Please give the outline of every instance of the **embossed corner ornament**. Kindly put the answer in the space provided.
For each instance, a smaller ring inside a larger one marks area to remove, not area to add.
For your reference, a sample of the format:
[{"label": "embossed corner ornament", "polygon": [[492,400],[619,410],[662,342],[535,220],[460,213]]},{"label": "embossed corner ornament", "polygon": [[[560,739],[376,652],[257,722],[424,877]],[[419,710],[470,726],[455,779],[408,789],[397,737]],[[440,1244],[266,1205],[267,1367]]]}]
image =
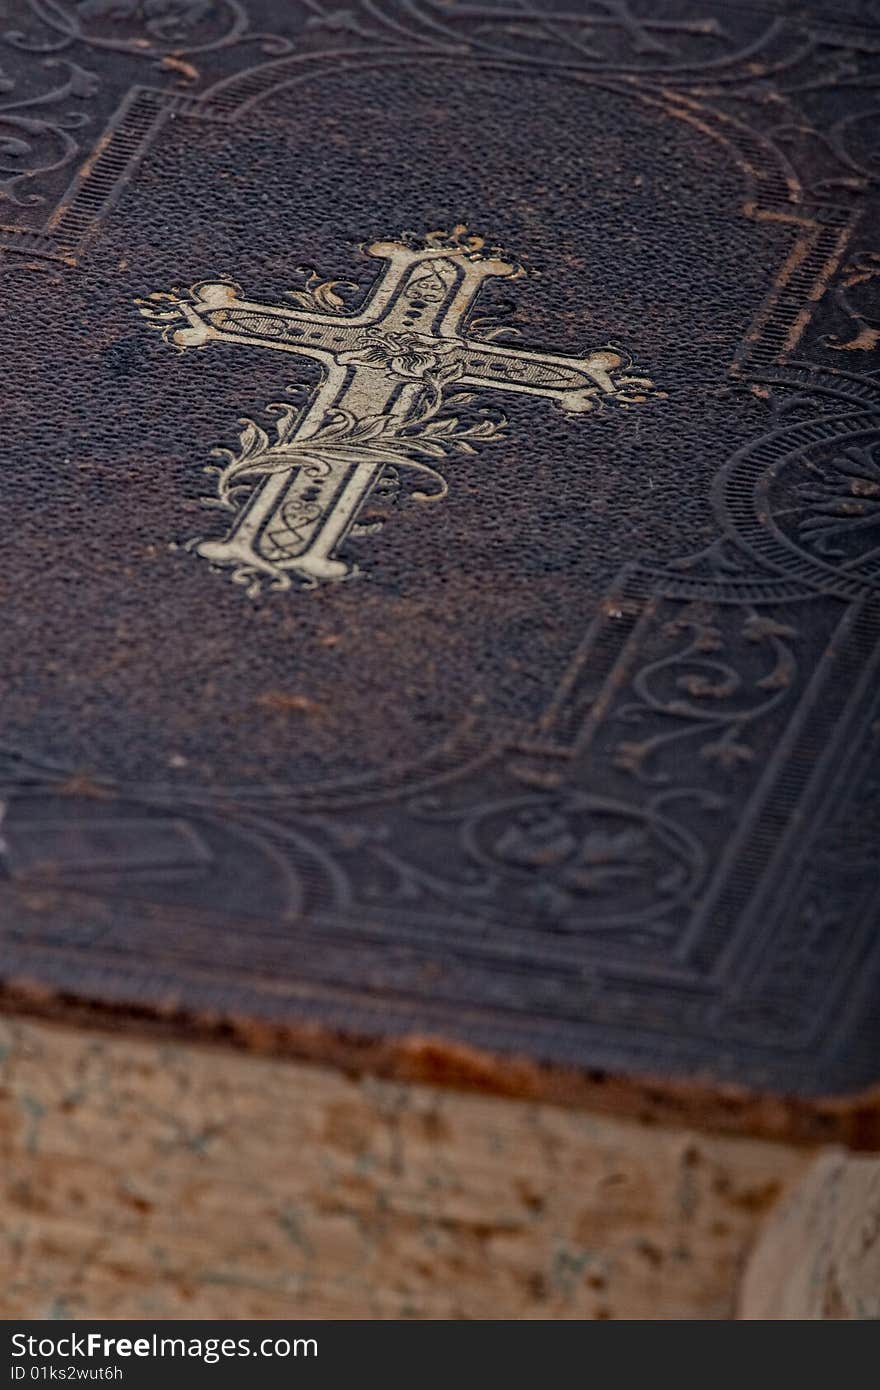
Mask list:
[{"label": "embossed corner ornament", "polygon": [[601,347],[580,358],[557,355],[466,337],[466,323],[483,282],[490,277],[517,277],[523,270],[458,226],[451,234],[432,233],[417,247],[402,241],[375,241],[366,251],[386,263],[361,310],[347,313],[333,283],[310,278],[305,289],[290,293],[297,309],[247,301],[232,281],[202,281],[183,293],[156,293],[137,301],[141,313],[177,349],[202,348],[213,342],[267,347],[320,361],[324,378],[304,406],[278,401],[267,408],[275,418],[275,440],[254,422],[243,418],[238,452],[214,449],[217,496],[210,501],[235,515],[225,539],[192,541],[189,547],[212,564],[231,568],[233,579],[255,595],[264,580],[278,589],[349,579],[358,569],[339,553],[370,495],[408,471],[429,479],[431,490],[412,493],[420,501],[439,500],[448,488],[436,465],[504,434],[507,420],[481,411],[469,424],[443,407],[450,401],[457,409],[475,399],[471,387],[548,397],[573,416],[590,413],[608,400],[622,406],[644,403],[655,387],[646,377],[630,374],[627,354],[612,346]]}]

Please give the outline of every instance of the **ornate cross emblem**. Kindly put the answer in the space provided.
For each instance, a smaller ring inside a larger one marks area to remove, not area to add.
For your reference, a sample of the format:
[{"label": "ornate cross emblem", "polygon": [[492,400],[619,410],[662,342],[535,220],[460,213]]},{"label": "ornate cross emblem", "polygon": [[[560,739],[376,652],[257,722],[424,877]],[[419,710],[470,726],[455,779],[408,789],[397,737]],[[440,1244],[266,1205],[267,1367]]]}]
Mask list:
[{"label": "ornate cross emblem", "polygon": [[265,576],[274,587],[289,588],[294,577],[307,584],[348,578],[356,569],[339,552],[371,493],[409,468],[433,478],[434,492],[413,494],[421,500],[435,500],[448,490],[435,464],[457,451],[474,452],[474,446],[502,433],[507,421],[484,414],[469,424],[441,409],[451,386],[457,407],[473,399],[473,387],[550,398],[571,414],[585,414],[609,399],[623,405],[643,402],[653,386],[647,378],[628,374],[629,358],[616,348],[603,347],[582,358],[558,355],[467,337],[466,323],[487,277],[514,277],[522,270],[458,227],[451,237],[435,233],[417,250],[401,242],[376,242],[366,249],[386,264],[360,312],[345,312],[334,282],[310,283],[292,294],[296,309],[244,300],[240,287],[229,281],[201,281],[184,294],[154,294],[139,302],[141,312],[177,349],[201,348],[212,342],[256,346],[319,360],[324,380],[303,408],[281,402],[268,407],[275,416],[275,441],[253,421],[244,420],[239,452],[216,449],[218,502],[234,513],[226,538],[193,542],[194,551],[214,564],[232,567],[234,578],[254,591]]}]

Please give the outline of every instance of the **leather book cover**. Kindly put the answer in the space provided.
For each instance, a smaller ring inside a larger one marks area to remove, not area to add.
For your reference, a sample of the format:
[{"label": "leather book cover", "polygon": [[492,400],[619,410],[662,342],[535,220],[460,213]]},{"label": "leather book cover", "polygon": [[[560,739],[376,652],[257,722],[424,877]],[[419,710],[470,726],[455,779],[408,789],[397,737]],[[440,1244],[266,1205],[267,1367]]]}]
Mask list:
[{"label": "leather book cover", "polygon": [[0,7],[0,226],[3,356],[2,854],[0,972],[9,1006],[228,1038],[385,1071],[560,1098],[610,1090],[643,1107],[702,1105],[812,1135],[877,1135],[880,540],[880,244],[877,237],[880,10],[867,0],[805,5],[776,0],[349,0],[5,0]]}]

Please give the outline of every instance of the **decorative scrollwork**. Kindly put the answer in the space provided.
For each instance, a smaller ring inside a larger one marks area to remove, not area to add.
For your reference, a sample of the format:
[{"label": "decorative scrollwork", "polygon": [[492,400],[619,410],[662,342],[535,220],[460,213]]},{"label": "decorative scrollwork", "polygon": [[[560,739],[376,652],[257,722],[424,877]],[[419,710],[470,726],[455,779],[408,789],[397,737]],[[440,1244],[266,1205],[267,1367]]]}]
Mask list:
[{"label": "decorative scrollwork", "polygon": [[880,346],[880,253],[865,251],[855,256],[845,268],[839,284],[833,289],[836,303],[852,327],[851,335],[845,341],[838,335],[827,335],[825,343],[837,351],[870,352]]},{"label": "decorative scrollwork", "polygon": [[423,44],[458,46],[468,42],[484,54],[502,58],[526,41],[537,58],[553,53],[585,65],[607,65],[618,63],[659,66],[681,63],[683,52],[710,60],[723,54],[730,42],[721,21],[714,17],[687,18],[638,13],[629,0],[590,0],[576,8],[541,12],[522,5],[471,6],[452,7],[432,0],[393,6],[381,2],[335,9],[316,0],[308,0],[310,12],[307,30],[348,35],[376,43],[404,37]]},{"label": "decorative scrollwork", "polygon": [[[252,31],[246,10],[239,0],[25,0],[30,19],[29,26],[5,29],[0,39],[16,51],[15,82],[0,70],[0,95],[9,94],[11,99],[0,103],[0,200],[12,209],[43,204],[62,190],[51,178],[81,155],[83,145],[76,133],[90,122],[92,114],[75,106],[96,98],[107,82],[100,54],[123,55],[135,63],[152,62],[164,77],[185,75],[191,81],[197,72],[187,58],[250,42],[258,43],[264,55],[275,57],[291,51],[291,39]],[[34,77],[23,68],[25,54],[39,60],[37,69],[51,78],[33,95]],[[29,94],[16,97],[11,94],[22,88]]]},{"label": "decorative scrollwork", "polygon": [[[355,824],[346,788],[326,815],[306,814],[297,787],[277,786],[261,800],[252,787],[200,791],[199,811],[252,832],[284,861],[308,866],[292,899],[323,885],[305,912],[343,911],[353,933],[373,907],[385,924],[397,913],[414,937],[432,919],[476,943],[524,928],[545,935],[561,956],[579,934],[653,945],[683,940],[713,884],[735,880],[746,858],[719,871],[717,847],[733,845],[734,818],[754,816],[748,786],[789,776],[796,759],[780,752],[767,770],[762,758],[814,671],[822,633],[794,623],[787,599],[743,600],[749,582],[816,598],[829,610],[874,584],[880,543],[880,460],[868,434],[877,429],[876,383],[809,367],[787,396],[743,373],[768,406],[765,434],[735,459],[716,489],[720,533],[699,555],[668,567],[651,596],[677,605],[669,622],[629,628],[629,610],[609,591],[610,620],[635,635],[600,694],[586,688],[596,742],[554,746],[551,765],[524,791],[507,750],[481,765],[479,780],[459,765],[442,773],[443,799],[413,801],[392,776]],[[809,226],[776,288],[805,323],[843,256],[852,256],[834,294],[847,326],[821,340],[821,350],[861,352],[880,342],[877,254],[846,251],[846,217],[878,172],[871,148],[878,113],[870,50],[799,14],[770,17],[751,10],[732,39],[726,17],[691,18],[622,0],[585,0],[572,10],[380,0],[336,10],[310,0],[288,23],[297,30],[295,60],[229,73],[233,61],[219,64],[214,88],[200,89],[200,114],[234,116],[300,78],[299,63],[365,51],[379,64],[438,54],[517,69],[569,70],[614,92],[625,89],[697,123],[711,106],[721,128],[741,131],[736,158],[757,192],[748,214]],[[318,481],[347,464],[377,468],[377,495],[411,471],[433,483],[419,501],[443,495],[442,462],[498,436],[506,422],[462,407],[460,341],[439,342],[400,320],[370,327],[333,361],[380,379],[390,401],[421,396],[404,420],[387,410],[331,408],[303,432],[308,395],[290,392],[267,408],[273,424],[243,419],[236,446],[215,451],[213,504],[241,516],[265,482]],[[254,34],[239,0],[26,0],[34,23],[4,36],[60,79],[43,94],[15,100],[11,82],[3,84],[0,197],[18,207],[39,200],[31,180],[67,166],[77,152],[78,103],[96,92],[98,76],[68,59],[105,51],[137,80],[145,61],[158,66],[255,40],[268,55],[292,52],[294,40]],[[785,941],[768,939],[764,985],[717,1009],[725,1032],[777,1047],[813,1026],[815,1008],[806,986],[839,961],[838,942],[867,919],[861,903],[817,881],[828,865],[861,884],[871,863],[864,788],[834,846],[825,843]],[[233,576],[252,591],[259,578],[289,582],[281,564],[317,520],[306,489],[279,503],[266,527],[261,573],[240,565]],[[578,394],[582,410],[643,400],[650,387],[616,350],[593,361],[592,385]],[[358,287],[307,269],[288,296],[305,316],[356,316],[347,303]],[[72,773],[11,751],[0,767],[13,794],[71,784]],[[426,246],[467,264],[502,254],[459,227],[424,238],[401,235],[404,249]],[[412,273],[403,308],[441,303],[448,289],[439,258]],[[180,347],[205,341],[209,312],[180,324],[178,296],[166,326],[161,296],[153,296],[152,317]],[[231,332],[230,305],[244,339],[254,330],[253,307],[238,310],[219,295],[216,337]],[[470,319],[479,348],[500,338],[505,326]],[[673,988],[656,987],[658,1030],[677,1005]],[[176,813],[192,792],[176,785],[154,803]],[[841,119],[830,107],[842,85],[859,98]],[[800,794],[784,789],[773,813],[790,820]],[[804,783],[822,763],[805,737]],[[709,596],[693,603],[679,598],[678,581]],[[101,783],[100,794],[139,793]],[[764,839],[777,843],[777,820]]]},{"label": "decorative scrollwork", "polygon": [[860,563],[880,553],[880,444],[851,445],[815,468],[814,479],[797,487],[796,492],[803,509],[796,528],[802,543],[813,548],[824,558],[846,563],[857,553]]},{"label": "decorative scrollwork", "polygon": [[[484,412],[479,420],[466,424],[456,415],[441,412],[447,380],[436,353],[397,342],[383,345],[381,363],[402,380],[418,381],[429,388],[420,404],[404,422],[399,415],[378,413],[357,417],[345,409],[336,410],[328,420],[307,437],[299,434],[303,410],[290,402],[275,402],[266,408],[275,417],[274,440],[254,420],[242,419],[238,451],[220,447],[212,453],[223,465],[207,464],[206,471],[216,474],[217,497],[204,499],[207,504],[236,512],[257,481],[270,476],[290,476],[297,472],[315,480],[328,476],[333,467],[377,463],[397,482],[402,474],[414,473],[431,485],[431,491],[416,490],[411,494],[415,501],[436,501],[448,495],[447,481],[429,460],[441,461],[455,453],[475,453],[474,445],[497,439],[505,432],[506,420]],[[290,547],[303,543],[303,530],[318,517],[299,496],[281,510],[267,541],[274,542],[278,560],[284,560]],[[268,575],[274,588],[290,588],[290,576],[268,558],[264,571],[243,565],[232,574],[235,582],[244,584],[252,596],[259,592],[260,580]],[[473,399],[471,393],[459,392],[452,399],[462,405]],[[384,335],[397,338],[418,335]],[[372,347],[366,353],[381,351]]]},{"label": "decorative scrollwork", "polygon": [[[628,354],[608,345],[577,358],[494,345],[467,337],[467,321],[486,278],[518,278],[522,270],[460,224],[451,232],[431,232],[414,247],[408,240],[378,241],[364,249],[386,265],[359,314],[335,312],[345,305],[337,282],[305,270],[304,288],[288,292],[297,309],[246,301],[234,281],[201,281],[187,291],[155,291],[136,301],[140,315],[176,350],[201,349],[213,341],[259,344],[318,360],[325,371],[322,383],[304,410],[282,401],[268,407],[277,417],[275,442],[253,420],[243,419],[239,451],[214,451],[225,463],[219,471],[217,503],[235,512],[243,482],[264,484],[225,540],[193,543],[202,558],[231,567],[233,580],[255,596],[264,577],[277,589],[341,579],[351,578],[358,570],[334,552],[350,533],[369,494],[394,469],[394,481],[409,470],[428,477],[435,491],[413,494],[421,502],[444,497],[447,483],[433,463],[498,437],[507,421],[481,411],[467,424],[456,415],[440,414],[444,393],[453,384],[543,396],[574,416],[600,411],[607,401],[622,409],[665,397],[649,378],[631,372]],[[475,399],[471,390],[455,394],[459,408]]]},{"label": "decorative scrollwork", "polygon": [[706,874],[707,857],[697,838],[671,812],[675,803],[695,799],[706,812],[718,809],[722,802],[711,793],[677,789],[657,793],[638,805],[578,790],[513,795],[475,804],[448,804],[443,799],[423,799],[408,808],[412,819],[432,824],[437,835],[455,834],[445,858],[461,867],[456,881],[438,885],[439,869],[420,865],[412,853],[383,847],[383,855],[395,870],[398,893],[402,884],[408,897],[442,895],[464,904],[479,904],[480,912],[501,919],[545,923],[562,932],[610,932],[667,937],[673,911],[693,898]]},{"label": "decorative scrollwork", "polygon": [[9,29],[2,37],[15,47],[34,53],[58,53],[79,42],[93,49],[120,52],[139,58],[153,58],[166,54],[182,56],[208,52],[235,44],[246,38],[260,40],[266,53],[278,54],[289,51],[291,42],[278,36],[253,34],[245,7],[237,0],[26,0],[39,32]]},{"label": "decorative scrollwork", "polygon": [[[68,100],[81,101],[94,95],[99,83],[98,75],[71,61],[48,57],[42,64],[43,69],[61,78],[37,95],[0,104],[0,200],[19,206],[38,204],[46,200],[39,192],[25,190],[38,176],[48,174],[67,166],[81,148],[71,132],[79,129],[89,121],[88,113],[71,109]],[[0,77],[0,91],[12,92],[15,85],[10,79]]]},{"label": "decorative scrollwork", "polygon": [[681,617],[664,624],[663,636],[678,643],[674,651],[642,666],[630,684],[637,698],[621,707],[616,718],[633,723],[648,721],[659,730],[641,739],[624,739],[615,744],[614,765],[648,783],[668,783],[672,773],[660,768],[661,755],[684,740],[696,741],[700,759],[728,771],[753,761],[755,754],[747,739],[747,732],[786,698],[795,676],[794,628],[754,609],[745,609],[738,633],[742,641],[766,657],[748,676],[704,604],[692,604]]}]

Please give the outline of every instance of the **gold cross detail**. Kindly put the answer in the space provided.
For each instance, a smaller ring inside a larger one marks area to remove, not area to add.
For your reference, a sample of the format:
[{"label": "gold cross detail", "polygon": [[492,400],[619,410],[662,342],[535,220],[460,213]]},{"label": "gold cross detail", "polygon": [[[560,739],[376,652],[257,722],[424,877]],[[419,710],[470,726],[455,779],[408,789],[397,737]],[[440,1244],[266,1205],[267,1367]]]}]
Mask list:
[{"label": "gold cross detail", "polygon": [[228,281],[200,282],[185,297],[158,294],[139,302],[146,317],[163,329],[166,339],[180,349],[202,347],[211,342],[246,344],[319,360],[324,378],[286,438],[284,448],[276,447],[267,464],[249,471],[265,475],[238,511],[225,539],[199,542],[196,552],[215,564],[233,567],[238,577],[264,574],[288,588],[291,573],[311,583],[348,577],[353,568],[338,552],[372,490],[397,455],[387,442],[404,439],[407,428],[424,416],[426,392],[437,396],[442,383],[552,398],[571,414],[590,412],[607,397],[625,404],[642,402],[653,385],[647,378],[625,375],[629,360],[619,350],[605,346],[584,357],[568,357],[468,338],[465,323],[486,278],[515,276],[519,269],[506,260],[456,241],[414,249],[400,242],[375,242],[367,251],[386,263],[362,310],[352,313],[281,307],[244,300],[238,286]]}]

